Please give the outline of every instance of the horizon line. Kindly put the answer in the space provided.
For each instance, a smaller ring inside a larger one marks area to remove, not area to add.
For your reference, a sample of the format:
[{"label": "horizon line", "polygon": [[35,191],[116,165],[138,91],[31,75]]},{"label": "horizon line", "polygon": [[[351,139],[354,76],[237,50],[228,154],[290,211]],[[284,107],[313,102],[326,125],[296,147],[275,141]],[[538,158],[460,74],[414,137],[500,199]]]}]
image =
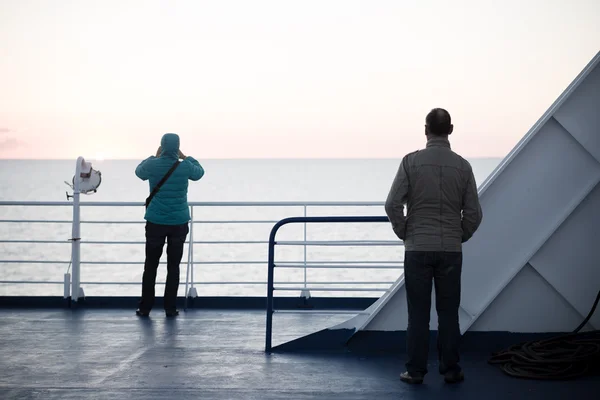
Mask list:
[{"label": "horizon line", "polygon": [[[193,157],[198,160],[280,160],[388,160],[401,159],[404,155],[396,157],[242,157],[238,158],[232,157],[213,157],[201,158]],[[4,158],[0,157],[0,161],[76,161],[78,158]],[[141,161],[147,158],[105,158],[101,159],[89,158],[84,157],[85,160],[94,161]],[[503,159],[505,156],[476,156],[472,157],[466,156],[462,157],[469,159]]]}]

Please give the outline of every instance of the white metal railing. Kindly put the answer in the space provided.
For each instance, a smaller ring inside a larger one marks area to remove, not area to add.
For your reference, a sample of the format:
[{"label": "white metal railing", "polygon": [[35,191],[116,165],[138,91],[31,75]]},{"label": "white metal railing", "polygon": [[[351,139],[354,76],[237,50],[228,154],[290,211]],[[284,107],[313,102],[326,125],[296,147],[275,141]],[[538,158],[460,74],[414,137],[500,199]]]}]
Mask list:
[{"label": "white metal railing", "polygon": [[[194,247],[198,245],[216,246],[221,245],[239,246],[243,245],[262,246],[266,249],[268,244],[268,229],[284,217],[295,216],[308,216],[309,211],[316,208],[337,208],[345,211],[343,215],[353,215],[346,211],[353,208],[383,208],[383,202],[189,202],[191,218],[187,246],[187,261],[183,260],[182,265],[186,265],[185,292],[188,297],[197,297],[196,285],[261,285],[266,288],[265,274],[261,273],[262,280],[197,280],[195,266],[226,265],[267,266],[267,257],[247,260],[234,259],[198,260],[194,253]],[[310,297],[310,290],[326,292],[385,292],[394,281],[397,275],[389,280],[365,280],[355,277],[351,280],[327,279],[308,281],[307,269],[338,270],[401,270],[400,251],[390,260],[354,259],[347,255],[344,259],[309,261],[308,248],[323,247],[332,248],[347,247],[368,249],[370,253],[374,247],[402,246],[399,240],[308,240],[307,227],[305,222],[302,229],[302,240],[288,240],[277,242],[282,245],[302,248],[302,256],[298,259],[278,262],[278,269],[303,269],[302,278],[275,282],[284,291],[300,291],[302,297]],[[44,285],[64,285],[63,296],[68,297],[72,291],[75,300],[83,295],[83,289],[73,292],[82,285],[141,285],[141,281],[91,280],[79,281],[79,266],[94,265],[144,265],[143,258],[136,260],[109,260],[101,261],[86,259],[85,247],[81,253],[85,256],[75,265],[74,260],[32,259],[9,257],[0,259],[0,265],[22,264],[44,264],[67,265],[77,271],[77,280],[74,275],[70,283],[66,273],[63,280],[53,279],[8,279],[0,280],[0,284],[11,285],[27,284]],[[199,225],[207,226],[206,230],[226,224],[236,224],[251,227],[265,226],[267,233],[252,240],[195,240],[195,231]],[[81,219],[80,223],[94,226],[144,224],[144,219],[114,219],[112,208],[132,207],[137,209],[136,215],[142,215],[143,202],[80,202],[80,207],[109,207],[112,211],[104,211],[97,219]],[[270,219],[261,214],[255,218],[228,219],[224,218],[197,218],[195,211],[221,207],[247,209],[268,209],[279,208],[287,210],[278,217]],[[45,211],[46,218],[20,218],[20,213],[10,218],[0,218],[0,225],[13,224],[74,224],[72,218],[58,219],[51,217],[56,213]],[[6,207],[47,208],[53,210],[57,208],[73,207],[73,202],[0,201],[0,211]],[[0,244],[15,245],[75,244],[68,240],[18,238],[0,238]],[[146,244],[143,240],[116,240],[115,236],[108,240],[87,240],[83,236],[76,245],[90,245],[129,246]],[[356,212],[364,216],[364,211]],[[156,283],[164,285],[164,280]],[[327,285],[321,288],[314,285]]]}]

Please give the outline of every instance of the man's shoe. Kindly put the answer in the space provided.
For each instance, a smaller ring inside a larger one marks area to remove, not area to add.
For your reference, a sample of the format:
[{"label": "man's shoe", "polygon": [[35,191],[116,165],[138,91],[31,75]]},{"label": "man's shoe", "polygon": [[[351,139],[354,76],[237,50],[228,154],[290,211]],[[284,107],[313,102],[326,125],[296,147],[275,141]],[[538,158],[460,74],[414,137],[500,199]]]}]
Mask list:
[{"label": "man's shoe", "polygon": [[142,317],[147,317],[149,316],[149,312],[147,311],[143,311],[139,309],[136,310],[136,315]]},{"label": "man's shoe", "polygon": [[165,311],[166,317],[174,317],[179,315],[179,311],[175,309],[176,310],[167,310]]},{"label": "man's shoe", "polygon": [[463,371],[455,371],[453,372],[449,372],[445,374],[444,375],[444,379],[446,383],[455,383],[462,382],[464,379],[464,375]]},{"label": "man's shoe", "polygon": [[423,382],[423,376],[418,376],[420,375],[413,376],[408,372],[403,372],[400,376],[400,380],[411,384],[422,384]]}]

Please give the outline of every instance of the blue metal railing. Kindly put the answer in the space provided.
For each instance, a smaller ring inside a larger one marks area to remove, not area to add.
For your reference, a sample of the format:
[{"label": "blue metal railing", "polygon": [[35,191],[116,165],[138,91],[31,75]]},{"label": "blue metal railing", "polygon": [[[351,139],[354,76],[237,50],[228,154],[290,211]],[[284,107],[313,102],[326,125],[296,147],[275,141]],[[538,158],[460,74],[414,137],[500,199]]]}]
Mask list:
[{"label": "blue metal railing", "polygon": [[268,247],[268,272],[267,293],[266,338],[265,351],[268,352],[272,350],[272,322],[274,310],[274,280],[275,258],[275,246],[277,243],[275,239],[278,231],[284,225],[295,223],[376,223],[380,222],[389,223],[388,217],[384,216],[334,216],[330,217],[292,217],[283,219],[277,222],[273,227],[270,233]]}]

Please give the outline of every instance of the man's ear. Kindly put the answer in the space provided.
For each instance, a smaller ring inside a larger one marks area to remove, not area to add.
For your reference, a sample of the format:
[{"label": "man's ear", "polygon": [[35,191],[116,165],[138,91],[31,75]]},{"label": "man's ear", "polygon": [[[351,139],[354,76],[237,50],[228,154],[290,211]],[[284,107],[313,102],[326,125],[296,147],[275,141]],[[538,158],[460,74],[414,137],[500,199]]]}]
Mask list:
[{"label": "man's ear", "polygon": [[448,134],[449,136],[453,131],[453,126],[451,123],[450,128]]},{"label": "man's ear", "polygon": [[424,126],[424,130],[426,137],[428,134],[427,125]]}]

